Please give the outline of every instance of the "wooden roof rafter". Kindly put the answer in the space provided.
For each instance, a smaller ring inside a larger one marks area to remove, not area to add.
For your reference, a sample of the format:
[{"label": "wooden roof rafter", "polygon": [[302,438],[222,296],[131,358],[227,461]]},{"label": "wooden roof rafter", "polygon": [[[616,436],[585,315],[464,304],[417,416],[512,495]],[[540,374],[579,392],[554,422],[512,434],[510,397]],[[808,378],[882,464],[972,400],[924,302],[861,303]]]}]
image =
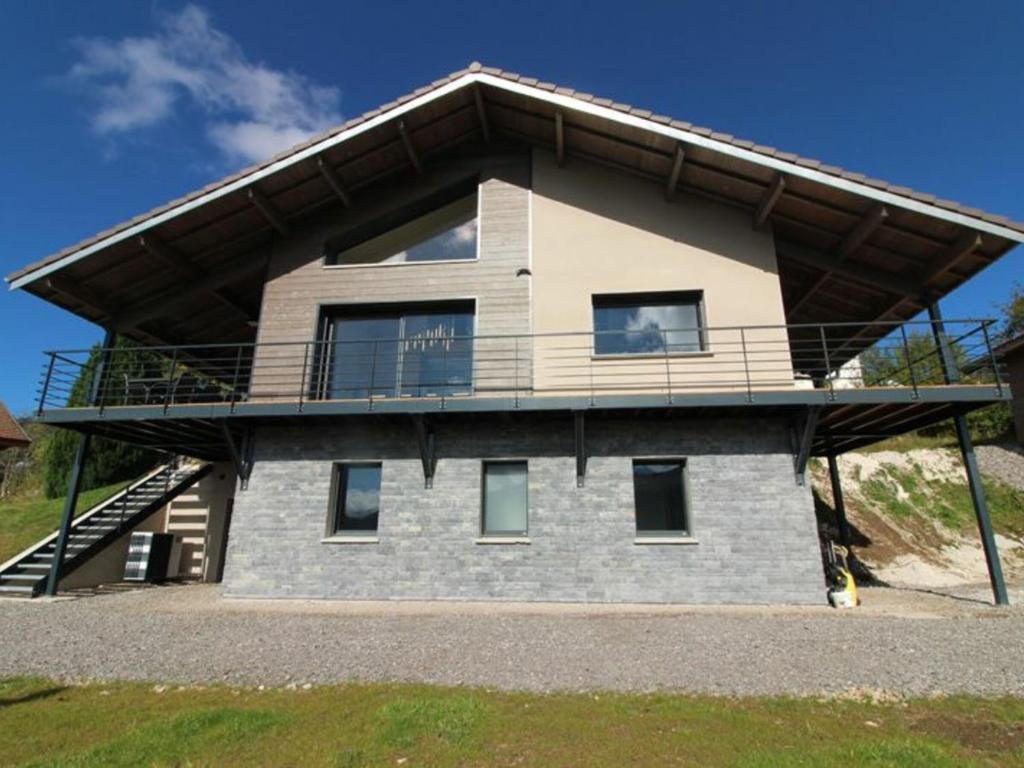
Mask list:
[{"label": "wooden roof rafter", "polygon": [[[782,240],[835,257],[864,274],[883,278],[886,292],[918,282],[915,292],[872,300],[861,317],[868,323],[877,307],[904,317],[920,298],[922,279],[928,292],[946,293],[1024,239],[1024,227],[988,214],[659,115],[503,71],[473,65],[271,159],[63,251],[8,277],[13,287],[22,287],[92,319],[105,315],[104,307],[86,307],[114,296],[113,310],[131,303],[137,286],[143,286],[147,296],[160,298],[165,278],[134,270],[134,284],[118,288],[115,279],[121,267],[142,251],[124,246],[158,227],[163,240],[199,268],[211,274],[227,266],[210,262],[202,254],[228,246],[261,228],[261,237],[288,235],[290,223],[326,205],[352,205],[352,194],[468,140],[492,140],[496,135],[511,136],[550,149],[563,158],[571,155],[658,182],[670,199],[677,189],[747,211],[756,225],[771,222]],[[779,250],[779,268],[789,309],[810,320],[827,320],[828,303],[810,298],[813,293],[869,287],[842,268],[807,278],[814,267]],[[64,269],[65,293],[45,279]],[[791,272],[802,285],[801,294],[793,293]],[[177,288],[196,280],[182,272]],[[861,240],[857,247],[844,246],[844,240]]]}]

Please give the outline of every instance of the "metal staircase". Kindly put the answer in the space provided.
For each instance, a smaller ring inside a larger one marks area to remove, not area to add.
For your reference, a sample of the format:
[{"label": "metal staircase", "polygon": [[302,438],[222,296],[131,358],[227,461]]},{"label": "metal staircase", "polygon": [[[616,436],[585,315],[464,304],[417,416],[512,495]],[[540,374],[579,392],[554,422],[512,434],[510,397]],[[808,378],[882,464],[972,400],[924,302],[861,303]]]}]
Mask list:
[{"label": "metal staircase", "polygon": [[[69,534],[60,576],[65,577],[100,552],[106,547],[209,474],[213,465],[192,463],[180,465],[175,462],[160,467],[74,519]],[[0,566],[0,596],[34,597],[42,592],[52,565],[58,532],[55,532]]]}]

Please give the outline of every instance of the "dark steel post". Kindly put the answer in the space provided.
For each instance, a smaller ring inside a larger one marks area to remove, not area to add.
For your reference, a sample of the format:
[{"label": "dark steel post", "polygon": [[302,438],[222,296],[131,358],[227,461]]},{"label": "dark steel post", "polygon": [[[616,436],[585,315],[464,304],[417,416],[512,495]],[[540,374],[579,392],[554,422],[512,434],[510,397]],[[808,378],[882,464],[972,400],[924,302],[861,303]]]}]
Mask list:
[{"label": "dark steel post", "polygon": [[944,379],[947,384],[953,384],[959,382],[960,378],[959,371],[945,330],[940,308],[937,302],[929,302],[928,311],[933,337],[936,343]]},{"label": "dark steel post", "polygon": [[1009,605],[1008,597],[999,557],[988,511],[979,469],[966,419],[963,414],[957,414],[954,418],[958,440],[967,473],[970,491],[975,510],[995,601],[999,605]]},{"label": "dark steel post", "polygon": [[238,387],[243,349],[240,344],[236,356],[236,361],[230,396],[230,412],[234,414]]},{"label": "dark steel post", "polygon": [[[589,405],[594,407],[595,403],[594,358],[596,354],[596,343],[597,339],[596,334],[590,337],[591,348],[588,363],[588,369],[590,390]],[[570,351],[570,356],[575,353]],[[566,343],[571,345],[571,341]],[[573,348],[570,346],[570,350]]]},{"label": "dark steel post", "polygon": [[[55,596],[57,592],[70,530],[80,492],[82,475],[90,443],[90,434],[81,434],[71,471],[59,529],[45,591],[48,596]],[[101,383],[105,370],[107,358],[116,340],[116,331],[111,327],[107,327],[103,343],[91,384],[88,405],[95,405],[99,396]]]},{"label": "dark steel post", "polygon": [[519,337],[518,335],[514,337],[514,406],[517,410],[519,407]]},{"label": "dark steel post", "polygon": [[667,393],[667,405],[673,405],[671,374],[671,363],[669,351],[667,331],[662,330],[666,379]]},{"label": "dark steel post", "polygon": [[92,379],[89,396],[88,405],[97,405],[101,397],[102,389],[107,366],[111,356],[114,351],[113,348],[117,338],[116,331],[111,327],[105,328],[105,335],[95,371]]},{"label": "dark steel post", "polygon": [[90,434],[82,434],[80,438],[71,472],[63,509],[60,528],[58,534],[45,590],[48,596],[56,596],[71,524],[74,514],[79,494],[83,469],[90,442]]},{"label": "dark steel post", "polygon": [[[835,400],[834,381],[832,373],[826,333],[823,325],[819,325],[819,335],[822,346],[823,357],[825,370],[824,377],[828,383],[829,391],[829,400]],[[836,378],[839,374],[838,368],[836,371]]]},{"label": "dark steel post", "polygon": [[914,369],[914,362],[911,355],[905,324],[900,326],[905,357],[908,365],[908,371],[913,391],[913,396],[916,400],[919,396],[919,392],[916,375]]},{"label": "dark steel post", "polygon": [[745,330],[742,326],[740,329],[740,339],[743,362],[744,366],[747,395],[746,399],[748,403],[753,401],[750,373],[745,334]]},{"label": "dark steel post", "polygon": [[175,383],[174,376],[177,365],[177,360],[178,350],[176,347],[172,352],[170,367],[168,372],[167,387],[167,391],[164,397],[163,413],[166,414],[169,406],[174,399],[177,387]]},{"label": "dark steel post", "polygon": [[846,514],[845,503],[841,482],[841,477],[839,472],[837,456],[830,452],[827,456],[834,506],[838,523],[841,543],[845,547],[849,548],[851,540],[849,525]]},{"label": "dark steel post", "polygon": [[982,327],[986,349],[996,382],[997,395],[1003,396],[1003,387],[998,362],[995,356],[988,330],[989,321],[983,321]]},{"label": "dark steel post", "polygon": [[302,369],[300,380],[298,408],[299,412],[302,412],[303,408],[305,381],[307,372],[309,352],[309,345],[304,343],[303,347],[304,351]]},{"label": "dark steel post", "polygon": [[377,346],[378,342],[375,340],[373,344],[370,375],[368,390],[368,406],[369,410],[373,410],[374,396],[375,370],[376,369],[377,353],[378,351]]},{"label": "dark steel post", "polygon": [[44,411],[50,383],[52,376],[56,358],[56,353],[51,352],[44,383],[39,402],[37,412],[37,416],[41,416]]},{"label": "dark steel post", "polygon": [[[986,501],[982,481],[965,415],[957,413],[953,418],[959,444],[966,471],[970,491],[975,511],[995,601],[997,605],[1009,605],[1008,597]],[[933,335],[938,345],[943,368],[944,379],[949,384],[959,382],[959,374],[946,336],[940,308],[937,302],[929,302],[928,309]]]},{"label": "dark steel post", "polygon": [[441,395],[441,408],[442,410],[446,408],[447,385],[448,381],[447,373],[448,371],[448,350],[449,348],[446,340],[442,339],[442,380],[440,389]]}]

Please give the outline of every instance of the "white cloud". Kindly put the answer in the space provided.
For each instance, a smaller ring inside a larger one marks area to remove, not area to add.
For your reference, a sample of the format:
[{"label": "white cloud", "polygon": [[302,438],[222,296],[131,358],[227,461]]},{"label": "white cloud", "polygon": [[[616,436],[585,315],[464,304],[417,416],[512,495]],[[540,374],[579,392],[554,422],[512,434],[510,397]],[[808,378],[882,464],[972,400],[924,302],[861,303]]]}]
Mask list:
[{"label": "white cloud", "polygon": [[338,108],[341,95],[336,88],[316,85],[296,72],[276,70],[249,59],[234,39],[212,26],[208,12],[191,3],[177,13],[158,17],[158,30],[149,37],[128,37],[117,40],[95,38],[76,41],[81,56],[68,75],[77,83],[83,84],[96,99],[97,109],[91,120],[93,128],[102,135],[123,134],[158,124],[172,117],[177,107],[189,101],[207,115],[204,128],[209,140],[230,160],[260,161],[342,120]]},{"label": "white cloud", "polygon": [[450,231],[450,239],[456,243],[461,244],[475,243],[477,235],[477,221],[476,217]]},{"label": "white cloud", "polygon": [[662,351],[666,343],[671,347],[685,349],[699,349],[699,339],[697,332],[698,321],[695,309],[689,306],[642,306],[628,316],[625,326],[627,342],[633,347],[632,351]]},{"label": "white cloud", "polygon": [[379,507],[379,491],[373,490],[348,489],[345,496],[345,511],[347,516],[354,518],[363,518],[378,513]]}]

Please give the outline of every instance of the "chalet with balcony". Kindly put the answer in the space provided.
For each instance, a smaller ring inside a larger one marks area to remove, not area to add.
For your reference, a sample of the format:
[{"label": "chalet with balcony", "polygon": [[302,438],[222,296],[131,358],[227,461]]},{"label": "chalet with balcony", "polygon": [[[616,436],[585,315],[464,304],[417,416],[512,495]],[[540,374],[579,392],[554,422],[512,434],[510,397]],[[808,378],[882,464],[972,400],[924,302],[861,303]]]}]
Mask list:
[{"label": "chalet with balcony", "polygon": [[[208,462],[229,473],[230,519],[217,522],[222,562],[214,569],[229,596],[706,603],[823,603],[825,587],[812,495],[803,478],[810,456],[827,456],[833,469],[842,453],[943,419],[956,419],[997,602],[1006,598],[964,413],[1011,397],[989,343],[990,320],[943,320],[938,300],[1024,240],[1024,226],[981,211],[588,94],[474,64],[286,152],[10,274],[9,283],[106,328],[103,348],[46,353],[37,419],[82,433],[81,459],[95,434],[188,457],[191,470],[164,479],[184,489]],[[37,570],[33,590],[59,588],[75,527],[72,508]],[[855,359],[872,347],[895,363],[885,377],[867,378]]]}]

